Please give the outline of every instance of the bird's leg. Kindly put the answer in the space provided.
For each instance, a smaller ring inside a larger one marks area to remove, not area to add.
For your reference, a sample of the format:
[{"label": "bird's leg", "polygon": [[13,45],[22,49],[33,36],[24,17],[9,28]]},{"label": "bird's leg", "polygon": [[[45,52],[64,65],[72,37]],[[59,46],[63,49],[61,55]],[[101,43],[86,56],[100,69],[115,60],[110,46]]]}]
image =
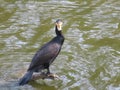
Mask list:
[{"label": "bird's leg", "polygon": [[47,70],[46,75],[49,75],[50,74],[49,63],[45,63],[44,66],[45,69]]},{"label": "bird's leg", "polygon": [[47,75],[51,74],[50,71],[49,66],[47,69],[47,74],[46,72]]},{"label": "bird's leg", "polygon": [[46,75],[51,78],[53,79],[58,78],[60,78],[55,74],[51,73],[49,68],[48,66]]},{"label": "bird's leg", "polygon": [[55,78],[56,75],[50,72],[49,66],[48,62],[46,65],[45,63],[46,70],[47,68],[46,76],[50,77]]}]

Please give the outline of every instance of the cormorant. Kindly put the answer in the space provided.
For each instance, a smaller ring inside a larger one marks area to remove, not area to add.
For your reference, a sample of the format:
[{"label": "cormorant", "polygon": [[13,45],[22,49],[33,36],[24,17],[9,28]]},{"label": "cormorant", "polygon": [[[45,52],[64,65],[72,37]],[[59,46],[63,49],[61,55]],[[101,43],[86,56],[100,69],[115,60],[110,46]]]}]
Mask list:
[{"label": "cormorant", "polygon": [[60,51],[64,41],[64,37],[62,33],[62,21],[59,19],[58,19],[55,24],[56,24],[55,27],[56,36],[50,41],[41,47],[36,53],[32,59],[31,63],[25,75],[20,79],[18,83],[19,85],[23,85],[27,84],[30,80],[32,76],[33,73],[39,71],[46,69],[47,69],[46,75],[47,73],[47,75],[50,74],[50,70],[49,67],[51,64],[55,59],[58,55]]}]

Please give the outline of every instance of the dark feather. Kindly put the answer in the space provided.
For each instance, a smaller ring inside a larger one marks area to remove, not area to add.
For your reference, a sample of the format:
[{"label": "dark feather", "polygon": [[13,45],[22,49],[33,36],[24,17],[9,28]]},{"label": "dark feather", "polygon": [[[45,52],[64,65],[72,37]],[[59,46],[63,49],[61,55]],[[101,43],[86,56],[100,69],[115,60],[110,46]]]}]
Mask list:
[{"label": "dark feather", "polygon": [[[44,45],[38,50],[34,56],[28,69],[26,74],[24,75],[22,79],[20,79],[19,84],[19,85],[23,85],[28,83],[32,76],[33,72],[42,71],[40,70],[47,69],[47,73],[50,73],[49,67],[51,64],[55,59],[58,55],[61,49],[62,45],[64,41],[64,36],[63,36],[61,31],[59,30],[58,29],[56,25],[55,30],[57,36],[55,37],[49,42]],[[60,24],[58,23],[62,22],[59,20],[58,19],[56,23]]]}]

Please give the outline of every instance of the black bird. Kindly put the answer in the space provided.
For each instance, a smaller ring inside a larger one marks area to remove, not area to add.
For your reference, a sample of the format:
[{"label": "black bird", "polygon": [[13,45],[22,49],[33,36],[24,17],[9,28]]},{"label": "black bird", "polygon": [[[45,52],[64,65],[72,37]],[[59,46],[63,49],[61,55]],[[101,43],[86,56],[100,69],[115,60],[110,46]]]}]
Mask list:
[{"label": "black bird", "polygon": [[47,75],[50,74],[50,70],[49,67],[51,64],[55,59],[58,55],[60,51],[64,41],[64,37],[62,33],[62,21],[59,19],[58,19],[55,24],[56,24],[55,27],[56,37],[55,37],[50,41],[44,45],[38,50],[34,56],[28,69],[26,74],[20,79],[18,83],[19,85],[23,85],[27,84],[30,80],[32,76],[33,72],[41,71],[42,70],[47,69],[46,75],[47,73]]}]

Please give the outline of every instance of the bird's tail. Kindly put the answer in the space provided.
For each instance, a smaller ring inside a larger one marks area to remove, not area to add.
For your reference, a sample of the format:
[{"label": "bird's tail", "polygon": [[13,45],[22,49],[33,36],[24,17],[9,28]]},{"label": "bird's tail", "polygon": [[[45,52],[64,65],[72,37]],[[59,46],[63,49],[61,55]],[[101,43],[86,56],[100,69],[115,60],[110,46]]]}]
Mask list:
[{"label": "bird's tail", "polygon": [[33,72],[34,71],[29,71],[19,80],[18,85],[23,85],[27,84],[30,80],[32,76]]}]

